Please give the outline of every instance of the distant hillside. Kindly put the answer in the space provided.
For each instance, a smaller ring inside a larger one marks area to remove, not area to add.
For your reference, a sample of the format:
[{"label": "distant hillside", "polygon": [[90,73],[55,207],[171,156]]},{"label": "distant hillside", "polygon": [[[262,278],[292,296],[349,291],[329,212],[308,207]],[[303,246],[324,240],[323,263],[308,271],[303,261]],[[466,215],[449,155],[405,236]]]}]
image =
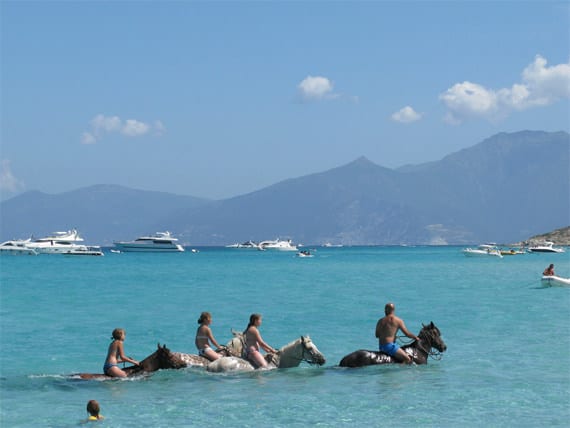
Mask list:
[{"label": "distant hillside", "polygon": [[182,211],[208,203],[208,200],[187,196],[183,196],[160,192],[136,190],[114,185],[97,185],[55,195],[51,195],[36,191],[28,192],[0,203],[0,230],[3,241],[8,239],[29,237],[30,235],[43,236],[55,231],[77,228],[89,244],[111,245],[114,240],[131,239],[145,233],[152,233],[159,230],[167,230],[171,225],[163,221],[164,217],[170,215],[174,212]]},{"label": "distant hillside", "polygon": [[340,243],[347,245],[384,244],[463,244],[487,241],[516,242],[542,232],[568,226],[570,217],[570,134],[563,132],[524,131],[498,134],[470,148],[453,153],[439,161],[396,169],[384,168],[362,157],[348,164],[323,172],[286,180],[251,193],[219,201],[213,201],[164,193],[139,191],[113,186],[96,186],[56,195],[30,192],[0,203],[2,240],[75,227],[91,242],[105,244],[160,230],[170,230],[188,245],[224,245],[235,242],[286,237],[303,244]]},{"label": "distant hillside", "polygon": [[551,232],[533,236],[526,240],[529,242],[533,242],[548,241],[552,242],[556,245],[566,246],[570,246],[570,226],[564,228],[558,229]]}]

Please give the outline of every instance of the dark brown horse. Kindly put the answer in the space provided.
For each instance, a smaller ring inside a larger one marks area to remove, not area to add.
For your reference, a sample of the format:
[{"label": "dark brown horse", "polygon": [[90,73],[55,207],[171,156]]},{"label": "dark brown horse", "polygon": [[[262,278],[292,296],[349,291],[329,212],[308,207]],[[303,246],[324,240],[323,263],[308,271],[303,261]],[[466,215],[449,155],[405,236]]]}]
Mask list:
[{"label": "dark brown horse", "polygon": [[[186,364],[178,356],[173,353],[164,345],[161,347],[159,343],[155,352],[144,359],[136,367],[135,365],[122,368],[127,373],[127,377],[139,376],[162,369],[177,369],[186,367]],[[114,378],[104,374],[84,373],[79,373],[71,375],[72,378],[89,379],[97,379],[101,380]]]},{"label": "dark brown horse", "polygon": [[[422,328],[418,336],[419,340],[401,347],[407,354],[411,356],[416,364],[427,364],[428,356],[433,355],[432,348],[436,349],[440,353],[445,351],[448,348],[442,339],[439,329],[431,322],[428,326],[422,324]],[[384,353],[378,351],[362,350],[358,350],[344,357],[339,364],[342,367],[361,367],[371,365],[399,363],[394,358]]]}]

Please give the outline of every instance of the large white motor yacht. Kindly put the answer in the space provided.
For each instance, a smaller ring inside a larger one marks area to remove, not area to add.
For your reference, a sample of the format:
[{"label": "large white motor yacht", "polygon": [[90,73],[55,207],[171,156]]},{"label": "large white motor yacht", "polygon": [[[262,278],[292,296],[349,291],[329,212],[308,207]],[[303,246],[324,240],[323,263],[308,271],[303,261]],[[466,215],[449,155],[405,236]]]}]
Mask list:
[{"label": "large white motor yacht", "polygon": [[83,241],[77,230],[73,229],[65,232],[55,232],[51,235],[42,238],[32,239],[25,241],[26,248],[31,249],[41,254],[64,254],[73,251],[82,251],[87,250],[87,246],[77,243]]},{"label": "large white motor yacht", "polygon": [[297,247],[292,244],[292,239],[286,240],[277,239],[273,240],[263,241],[258,244],[258,248],[261,250],[270,250],[291,251],[297,251]]},{"label": "large white motor yacht", "polygon": [[166,231],[167,232],[158,232],[153,235],[140,237],[133,241],[121,242],[115,242],[114,244],[117,250],[124,252],[183,252],[184,248],[179,244],[174,242],[179,240],[173,237],[170,232]]}]

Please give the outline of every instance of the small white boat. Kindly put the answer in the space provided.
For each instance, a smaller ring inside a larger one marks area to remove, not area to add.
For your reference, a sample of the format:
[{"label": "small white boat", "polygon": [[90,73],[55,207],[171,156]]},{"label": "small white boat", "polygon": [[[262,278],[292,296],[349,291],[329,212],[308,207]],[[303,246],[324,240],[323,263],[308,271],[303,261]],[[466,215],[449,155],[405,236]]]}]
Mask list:
[{"label": "small white boat", "polygon": [[65,255],[69,255],[90,256],[104,256],[104,254],[100,247],[96,246],[89,246],[87,247],[68,251]]},{"label": "small white boat", "polygon": [[117,249],[122,252],[185,252],[184,248],[179,244],[175,243],[179,240],[173,237],[170,232],[166,231],[167,232],[158,232],[151,236],[142,236],[133,241],[115,242],[114,244]]},{"label": "small white boat", "polygon": [[27,247],[26,244],[30,240],[14,240],[10,241],[6,241],[0,244],[0,253],[4,254],[17,255],[37,255],[38,253],[33,249]]},{"label": "small white boat", "polygon": [[275,240],[263,241],[259,243],[258,248],[261,250],[269,250],[290,251],[297,251],[297,246],[293,245],[291,240],[285,240],[277,239]]},{"label": "small white boat", "polygon": [[310,251],[306,250],[302,250],[297,253],[297,257],[301,257],[305,258],[310,257],[308,258],[313,257],[313,255]]},{"label": "small white boat", "polygon": [[563,248],[559,247],[553,247],[554,243],[549,241],[545,241],[529,247],[528,246],[528,250],[531,252],[550,253],[561,253],[565,252]]},{"label": "small white boat", "polygon": [[564,278],[552,275],[550,276],[542,276],[541,281],[542,285],[545,286],[570,286],[570,278]]},{"label": "small white boat", "polygon": [[503,257],[500,251],[495,244],[482,244],[475,248],[466,248],[462,250],[464,255],[470,257],[477,257],[484,256],[482,257],[493,256],[501,258]]}]

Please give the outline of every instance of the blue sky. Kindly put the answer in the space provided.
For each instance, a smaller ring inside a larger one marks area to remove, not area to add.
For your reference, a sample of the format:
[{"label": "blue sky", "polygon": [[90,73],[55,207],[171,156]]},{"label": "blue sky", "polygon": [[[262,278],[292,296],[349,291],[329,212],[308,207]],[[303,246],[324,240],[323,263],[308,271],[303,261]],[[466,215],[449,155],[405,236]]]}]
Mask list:
[{"label": "blue sky", "polygon": [[1,115],[0,188],[3,199],[28,190],[58,193],[101,183],[219,199],[253,191],[286,179],[331,169],[363,156],[380,165],[391,168],[437,160],[453,152],[471,146],[496,133],[525,130],[568,131],[570,124],[570,11],[569,2],[543,1],[458,2],[408,1],[327,2],[323,1],[239,2],[154,1],[98,2],[0,1],[1,15]]}]

